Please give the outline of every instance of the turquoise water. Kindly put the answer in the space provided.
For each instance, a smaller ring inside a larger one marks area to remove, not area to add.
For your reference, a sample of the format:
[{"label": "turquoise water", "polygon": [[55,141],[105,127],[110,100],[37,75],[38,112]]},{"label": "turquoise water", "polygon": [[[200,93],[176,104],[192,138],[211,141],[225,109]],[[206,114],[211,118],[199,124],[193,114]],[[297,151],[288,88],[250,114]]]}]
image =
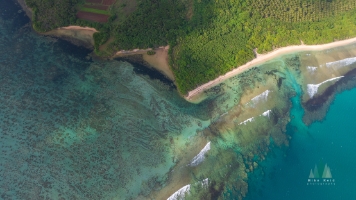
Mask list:
[{"label": "turquoise water", "polygon": [[[356,118],[355,106],[354,103],[356,99],[356,89],[354,89],[338,94],[330,107],[324,120],[320,122],[315,122],[306,128],[302,121],[302,113],[304,113],[296,96],[292,100],[294,106],[291,111],[291,115],[296,117],[288,124],[287,132],[292,138],[289,148],[286,150],[276,148],[269,158],[261,164],[264,171],[257,171],[251,180],[250,188],[251,192],[247,199],[350,199],[354,199],[356,195],[354,188],[356,185],[355,181],[356,173],[354,169],[356,162],[354,154],[356,140],[354,119]],[[332,175],[335,180],[335,185],[308,185],[308,178],[311,169],[320,163],[327,163],[331,170]]]},{"label": "turquoise water", "polygon": [[149,194],[151,190],[162,187],[176,159],[170,146],[176,139],[184,143],[196,134],[196,130],[204,128],[210,110],[201,105],[190,104],[183,100],[171,85],[156,78],[152,78],[141,70],[126,62],[116,61],[93,61],[89,55],[91,51],[54,38],[40,36],[32,31],[29,21],[19,7],[14,5],[12,1],[0,0],[0,7],[0,134],[1,140],[0,171],[1,175],[0,186],[0,199],[61,199],[128,199]]},{"label": "turquoise water", "polygon": [[[0,199],[166,199],[176,191],[190,183],[191,192],[185,199],[241,199],[247,194],[246,199],[353,199],[356,195],[354,190],[355,160],[352,154],[356,137],[354,133],[354,105],[356,90],[347,91],[337,95],[324,120],[307,126],[303,121],[303,116],[310,114],[304,110],[302,99],[306,83],[301,54],[287,55],[273,60],[230,79],[206,92],[207,99],[198,104],[187,103],[168,80],[153,71],[118,60],[106,61],[93,60],[90,56],[91,50],[78,47],[59,39],[37,35],[32,31],[28,19],[12,1],[0,0]],[[321,161],[327,163],[336,182],[336,186],[306,186],[310,170]]]}]

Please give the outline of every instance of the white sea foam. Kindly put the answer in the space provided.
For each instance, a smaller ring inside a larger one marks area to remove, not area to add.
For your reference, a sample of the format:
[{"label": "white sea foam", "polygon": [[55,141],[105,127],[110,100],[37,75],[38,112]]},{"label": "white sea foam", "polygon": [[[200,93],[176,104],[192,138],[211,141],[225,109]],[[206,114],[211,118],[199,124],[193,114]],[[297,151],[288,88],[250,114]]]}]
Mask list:
[{"label": "white sea foam", "polygon": [[307,66],[307,70],[311,73],[314,73],[317,69],[317,67],[311,66]]},{"label": "white sea foam", "polygon": [[187,192],[188,194],[190,190],[191,185],[190,187],[190,184],[187,185],[181,188],[169,197],[167,200],[175,200],[184,199],[184,198]]},{"label": "white sea foam", "polygon": [[207,187],[209,183],[209,179],[207,178],[202,181],[201,182],[201,183],[203,187]]},{"label": "white sea foam", "polygon": [[251,99],[251,103],[252,102],[255,104],[261,101],[266,101],[270,92],[271,91],[267,90],[262,93],[258,95]]},{"label": "white sea foam", "polygon": [[307,87],[307,91],[311,99],[312,97],[313,99],[313,96],[317,93],[319,86],[327,82],[328,82],[339,79],[345,76],[339,76],[341,77],[337,77],[329,79],[318,84],[308,84]]},{"label": "white sea foam", "polygon": [[331,62],[329,62],[324,65],[327,65],[325,66],[329,68],[331,67],[335,69],[336,69],[346,66],[350,65],[356,62],[356,57],[351,57],[353,58],[347,58],[342,60]]},{"label": "white sea foam", "polygon": [[220,117],[224,116],[224,115],[228,114],[228,112],[224,112],[226,113],[223,113]]},{"label": "white sea foam", "polygon": [[204,161],[205,157],[205,155],[210,149],[210,142],[208,142],[205,146],[199,153],[199,154],[195,156],[192,160],[190,164],[190,166],[196,166],[200,164],[200,163]]},{"label": "white sea foam", "polygon": [[254,121],[254,117],[250,118],[240,123],[239,124],[239,125],[243,124],[246,125],[246,123]]},{"label": "white sea foam", "polygon": [[[244,124],[245,125],[249,122],[250,122],[254,121],[254,117],[252,117],[238,124],[239,125]],[[269,117],[271,112],[271,110],[268,110],[259,115],[260,116]]]},{"label": "white sea foam", "polygon": [[[181,188],[169,197],[167,200],[179,200],[184,199],[185,195],[190,192],[190,189],[191,185],[189,184]],[[209,179],[207,178],[203,180],[198,182],[199,183],[194,183],[196,184],[200,183],[204,188],[207,188],[209,183]]]},{"label": "white sea foam", "polygon": [[264,112],[263,111],[262,116],[264,116],[267,117],[265,116],[269,117],[271,112],[271,110],[268,110]]}]

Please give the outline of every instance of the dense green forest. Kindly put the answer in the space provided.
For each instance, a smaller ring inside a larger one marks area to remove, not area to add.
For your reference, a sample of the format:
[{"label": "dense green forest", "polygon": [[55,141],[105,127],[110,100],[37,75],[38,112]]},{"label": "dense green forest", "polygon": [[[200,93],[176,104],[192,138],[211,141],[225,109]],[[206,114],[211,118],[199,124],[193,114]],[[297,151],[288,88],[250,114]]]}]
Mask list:
[{"label": "dense green forest", "polygon": [[[86,1],[82,0],[25,0],[27,6],[32,9],[33,13],[32,19],[33,21],[33,27],[36,31],[43,32],[49,31],[60,27],[72,25],[86,26],[93,27],[106,33],[104,34],[110,34],[109,31],[112,25],[109,23],[103,24],[95,22],[88,21],[77,19],[76,14],[81,5]],[[112,16],[113,19],[116,16]]]},{"label": "dense green forest", "polygon": [[76,12],[75,5],[79,3],[79,0],[62,0],[58,1],[46,0],[26,0],[26,4],[33,10],[33,26],[36,30],[41,31],[48,31],[55,28],[67,25],[71,23],[76,23],[76,18],[75,14]]},{"label": "dense green forest", "polygon": [[[95,36],[97,54],[99,45],[104,44],[109,37],[114,38],[104,51],[106,55],[121,49],[129,49],[155,47],[170,44],[170,63],[176,79],[176,84],[180,92],[184,94],[198,86],[213,79],[254,58],[253,49],[257,48],[259,53],[264,53],[283,46],[298,44],[302,41],[306,44],[315,44],[326,43],[356,36],[356,1],[352,0],[218,0],[136,0],[135,6],[129,14],[123,14],[126,5],[123,0],[118,0],[111,11],[112,18],[108,23],[102,24],[75,19],[76,5],[83,3],[79,0],[62,0],[58,1],[44,0],[26,0],[28,6],[34,9],[34,26],[39,30],[44,31],[58,27],[71,24],[92,26],[99,29],[100,33]],[[47,18],[48,14],[51,13],[51,17]]]}]

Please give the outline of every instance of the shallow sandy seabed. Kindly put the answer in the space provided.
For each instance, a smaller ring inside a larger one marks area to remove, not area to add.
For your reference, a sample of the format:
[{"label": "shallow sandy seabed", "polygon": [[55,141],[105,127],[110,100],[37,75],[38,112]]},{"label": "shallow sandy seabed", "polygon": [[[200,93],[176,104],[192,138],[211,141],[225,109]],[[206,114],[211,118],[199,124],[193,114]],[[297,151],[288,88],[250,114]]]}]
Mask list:
[{"label": "shallow sandy seabed", "polygon": [[[247,180],[249,172],[253,171],[258,166],[258,162],[263,160],[270,148],[288,146],[290,138],[285,134],[287,125],[290,120],[291,98],[297,95],[303,106],[309,99],[306,84],[319,83],[328,79],[349,74],[356,66],[353,58],[356,56],[355,44],[344,47],[340,47],[319,52],[302,52],[278,57],[262,65],[247,71],[227,80],[205,92],[206,101],[213,99],[214,109],[209,127],[202,131],[211,143],[211,149],[202,163],[196,167],[191,167],[189,176],[198,177],[188,182],[179,181],[178,185],[173,178],[168,185],[175,185],[174,187],[168,186],[170,192],[164,192],[166,198],[167,194],[172,194],[180,188],[188,184],[191,186],[190,192],[185,194],[187,199],[200,197],[208,200],[214,191],[220,194],[227,194],[227,188],[234,191],[235,197],[244,198],[248,189]],[[303,120],[310,122],[323,117],[334,96],[338,92],[355,86],[356,82],[350,77],[351,82],[338,86],[324,101],[320,102],[324,106],[310,113],[307,109]],[[339,83],[337,79],[321,86],[315,98],[321,95]],[[209,178],[209,188],[195,186],[197,181]],[[315,65],[319,67],[316,71],[307,67]],[[242,177],[239,179],[229,180],[229,177]],[[231,154],[230,151],[239,152],[238,154]],[[230,167],[234,169],[232,173]]]}]

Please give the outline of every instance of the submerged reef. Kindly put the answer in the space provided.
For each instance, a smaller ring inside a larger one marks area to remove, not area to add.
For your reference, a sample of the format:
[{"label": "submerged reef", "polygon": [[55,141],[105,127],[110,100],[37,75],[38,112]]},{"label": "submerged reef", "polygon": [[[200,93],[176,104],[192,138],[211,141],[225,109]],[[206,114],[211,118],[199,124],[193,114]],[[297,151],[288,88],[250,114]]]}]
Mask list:
[{"label": "submerged reef", "polygon": [[[316,120],[322,121],[327,112],[330,105],[334,99],[335,95],[342,91],[354,88],[356,85],[355,79],[356,73],[355,69],[356,65],[356,56],[355,44],[347,46],[331,49],[319,52],[314,52],[301,54],[301,58],[303,66],[309,65],[306,70],[301,67],[302,75],[299,81],[303,88],[304,93],[302,100],[302,104],[305,112],[303,120],[307,125]],[[313,66],[313,72],[310,71],[310,66]],[[309,95],[312,91],[313,95]]]},{"label": "submerged reef", "polygon": [[[79,48],[61,40],[35,35],[26,20],[20,23],[21,17],[4,13],[0,18],[0,147],[0,199],[194,199],[243,199],[249,191],[249,179],[273,148],[287,149],[292,136],[286,134],[286,128],[293,118],[303,117],[306,124],[323,117],[335,94],[341,91],[355,86],[355,63],[356,49],[354,45],[321,52],[304,52],[281,56],[227,80],[205,92],[203,101],[197,104],[186,102],[170,84],[146,73],[129,63],[115,60],[105,62],[92,60],[88,50]],[[303,106],[305,113],[291,112],[294,106]],[[311,97],[308,93],[308,85],[318,85]]]}]

